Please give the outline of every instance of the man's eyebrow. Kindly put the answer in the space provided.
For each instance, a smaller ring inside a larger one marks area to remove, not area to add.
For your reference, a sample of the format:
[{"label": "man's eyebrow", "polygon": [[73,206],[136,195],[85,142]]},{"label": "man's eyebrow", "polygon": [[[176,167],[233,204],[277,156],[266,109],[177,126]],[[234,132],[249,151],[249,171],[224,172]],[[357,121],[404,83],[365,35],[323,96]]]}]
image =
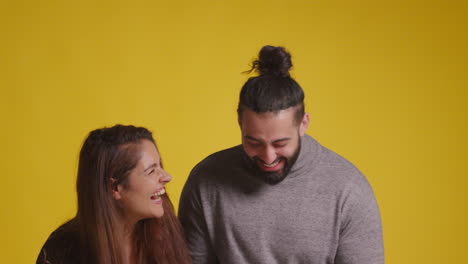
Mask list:
[{"label": "man's eyebrow", "polygon": [[258,142],[260,142],[262,141],[258,139],[248,135],[244,136],[246,139]]},{"label": "man's eyebrow", "polygon": [[292,138],[288,137],[284,137],[286,138],[282,138],[274,140],[272,143],[278,143],[290,140]]},{"label": "man's eyebrow", "polygon": [[[272,143],[279,143],[290,140],[292,138],[288,137],[284,137],[284,138],[277,139],[272,141]],[[246,139],[258,142],[262,142],[262,141],[258,139],[248,135],[244,136],[245,139],[246,137]]]},{"label": "man's eyebrow", "polygon": [[154,163],[152,164],[148,167],[145,169],[144,170],[145,172],[153,168],[157,167],[157,165],[158,164]]}]

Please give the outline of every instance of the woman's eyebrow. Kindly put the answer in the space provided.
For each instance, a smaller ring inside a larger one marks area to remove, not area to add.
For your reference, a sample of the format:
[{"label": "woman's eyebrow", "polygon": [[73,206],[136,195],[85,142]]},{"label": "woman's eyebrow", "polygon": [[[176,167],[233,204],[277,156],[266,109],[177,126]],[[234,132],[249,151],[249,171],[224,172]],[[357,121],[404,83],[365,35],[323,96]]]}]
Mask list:
[{"label": "woman's eyebrow", "polygon": [[158,164],[154,163],[152,164],[148,167],[145,169],[144,170],[145,172],[150,169],[157,167],[157,165]]}]

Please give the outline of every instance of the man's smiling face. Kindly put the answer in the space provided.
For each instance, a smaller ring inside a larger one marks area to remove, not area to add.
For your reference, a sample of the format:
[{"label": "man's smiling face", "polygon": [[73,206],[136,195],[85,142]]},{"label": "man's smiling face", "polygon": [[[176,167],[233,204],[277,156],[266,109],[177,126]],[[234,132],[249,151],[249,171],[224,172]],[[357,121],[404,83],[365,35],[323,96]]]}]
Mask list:
[{"label": "man's smiling face", "polygon": [[307,112],[299,123],[295,118],[295,114],[296,108],[292,107],[275,112],[257,113],[245,108],[239,121],[242,135],[242,142],[243,148],[246,154],[250,159],[257,175],[270,184],[276,184],[283,180],[287,175],[299,155],[300,149],[300,138],[304,135],[308,125],[309,119]]}]

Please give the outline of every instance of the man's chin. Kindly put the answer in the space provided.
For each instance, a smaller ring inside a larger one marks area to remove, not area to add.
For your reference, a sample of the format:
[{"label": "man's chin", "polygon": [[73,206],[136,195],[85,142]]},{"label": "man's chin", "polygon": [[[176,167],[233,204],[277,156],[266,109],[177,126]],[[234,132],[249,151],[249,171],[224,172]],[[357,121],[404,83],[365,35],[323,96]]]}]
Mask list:
[{"label": "man's chin", "polygon": [[255,174],[257,176],[267,183],[271,185],[274,185],[279,183],[285,179],[287,175],[287,173],[283,173],[283,171],[282,170],[275,172],[269,172],[263,171],[259,169],[259,172]]},{"label": "man's chin", "polygon": [[283,157],[279,164],[280,169],[276,171],[267,171],[262,168],[257,158],[250,158],[244,151],[244,155],[247,166],[253,173],[251,174],[255,177],[271,185],[277,184],[284,180],[288,174],[290,170],[290,165],[288,160]]}]

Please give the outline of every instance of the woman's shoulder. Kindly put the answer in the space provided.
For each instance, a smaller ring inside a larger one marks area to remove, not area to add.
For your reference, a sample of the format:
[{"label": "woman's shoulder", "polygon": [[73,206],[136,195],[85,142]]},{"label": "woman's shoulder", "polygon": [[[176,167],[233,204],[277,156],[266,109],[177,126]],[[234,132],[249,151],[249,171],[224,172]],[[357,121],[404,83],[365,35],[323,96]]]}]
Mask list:
[{"label": "woman's shoulder", "polygon": [[80,247],[78,226],[75,220],[72,219],[59,227],[51,234],[45,243],[41,250],[37,259],[36,264],[53,264],[57,263],[70,264],[76,264],[80,263],[79,257],[80,253],[79,247]]}]

